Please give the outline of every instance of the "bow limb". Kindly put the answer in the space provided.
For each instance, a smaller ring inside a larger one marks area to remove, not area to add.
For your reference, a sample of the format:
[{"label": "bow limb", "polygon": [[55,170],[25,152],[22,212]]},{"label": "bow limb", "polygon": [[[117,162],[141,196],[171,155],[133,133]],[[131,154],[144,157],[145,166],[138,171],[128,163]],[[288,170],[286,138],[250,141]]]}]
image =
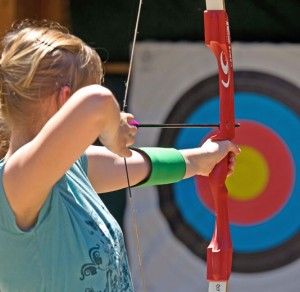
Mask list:
[{"label": "bow limb", "polygon": [[[204,13],[205,35],[205,42],[214,54],[218,62],[219,82],[220,104],[220,126],[219,131],[216,135],[212,137],[212,140],[230,140],[234,138],[235,130],[234,107],[234,95],[233,72],[231,43],[228,18],[223,0],[206,0],[207,9]],[[227,285],[231,271],[233,249],[231,240],[227,207],[228,193],[225,183],[228,169],[228,157],[225,157],[220,163],[216,165],[209,177],[209,183],[214,200],[216,220],[214,233],[211,241],[207,249],[207,278],[209,282],[209,292],[223,292],[227,291]]]}]

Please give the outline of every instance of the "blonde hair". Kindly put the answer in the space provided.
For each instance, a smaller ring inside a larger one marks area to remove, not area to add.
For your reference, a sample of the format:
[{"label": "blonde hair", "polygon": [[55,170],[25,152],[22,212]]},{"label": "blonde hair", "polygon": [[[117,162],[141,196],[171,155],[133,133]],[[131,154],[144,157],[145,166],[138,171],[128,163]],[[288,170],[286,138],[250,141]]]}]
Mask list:
[{"label": "blonde hair", "polygon": [[68,32],[67,29],[54,22],[22,20],[24,21],[14,24],[11,29],[2,40],[0,63],[0,124],[1,130],[0,132],[1,144],[7,145],[3,136],[7,136],[8,130],[15,121],[25,121],[28,115],[28,110],[29,106],[44,98],[49,96],[62,87],[66,85],[70,86],[72,93],[80,88],[90,84],[101,83],[102,77],[102,72],[101,61],[96,51],[87,45],[80,39]]}]

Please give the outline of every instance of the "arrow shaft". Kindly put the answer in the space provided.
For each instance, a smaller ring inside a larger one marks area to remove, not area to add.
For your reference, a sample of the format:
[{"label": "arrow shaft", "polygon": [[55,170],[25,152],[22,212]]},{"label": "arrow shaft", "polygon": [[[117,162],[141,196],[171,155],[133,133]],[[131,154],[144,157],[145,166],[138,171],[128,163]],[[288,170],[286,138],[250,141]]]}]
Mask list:
[{"label": "arrow shaft", "polygon": [[[150,123],[148,124],[133,124],[138,128],[219,128],[220,126],[220,124],[158,124]],[[233,125],[236,127],[237,127],[241,126],[238,124]]]}]

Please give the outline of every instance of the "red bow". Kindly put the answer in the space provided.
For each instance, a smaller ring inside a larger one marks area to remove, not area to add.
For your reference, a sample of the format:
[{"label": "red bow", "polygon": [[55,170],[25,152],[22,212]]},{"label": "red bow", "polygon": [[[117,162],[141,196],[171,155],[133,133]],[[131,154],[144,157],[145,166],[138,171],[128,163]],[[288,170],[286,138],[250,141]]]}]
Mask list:
[{"label": "red bow", "polygon": [[[204,13],[205,35],[205,43],[213,52],[218,62],[220,103],[220,126],[219,131],[216,135],[212,137],[212,140],[230,140],[234,138],[235,130],[234,107],[234,93],[233,72],[231,43],[228,18],[223,0],[206,0],[207,9]],[[209,282],[209,292],[223,292],[227,291],[227,283],[231,273],[232,257],[232,245],[229,226],[228,211],[227,207],[228,193],[225,183],[228,169],[228,157],[226,157],[215,167],[209,177],[209,183],[215,204],[216,223],[213,236],[207,250],[207,278]]]}]

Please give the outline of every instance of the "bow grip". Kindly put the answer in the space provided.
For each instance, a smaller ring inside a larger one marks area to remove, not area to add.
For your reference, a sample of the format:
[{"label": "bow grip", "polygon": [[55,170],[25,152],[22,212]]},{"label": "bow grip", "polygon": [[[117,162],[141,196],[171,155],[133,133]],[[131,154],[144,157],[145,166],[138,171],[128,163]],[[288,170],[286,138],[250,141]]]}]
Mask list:
[{"label": "bow grip", "polygon": [[211,241],[207,249],[207,279],[210,281],[228,281],[231,272],[232,260],[232,251],[233,253],[228,217],[228,211],[227,207],[228,193],[225,183],[228,170],[228,155],[222,161],[217,164],[209,176],[209,183],[214,200],[215,206],[216,221],[214,233]]}]

